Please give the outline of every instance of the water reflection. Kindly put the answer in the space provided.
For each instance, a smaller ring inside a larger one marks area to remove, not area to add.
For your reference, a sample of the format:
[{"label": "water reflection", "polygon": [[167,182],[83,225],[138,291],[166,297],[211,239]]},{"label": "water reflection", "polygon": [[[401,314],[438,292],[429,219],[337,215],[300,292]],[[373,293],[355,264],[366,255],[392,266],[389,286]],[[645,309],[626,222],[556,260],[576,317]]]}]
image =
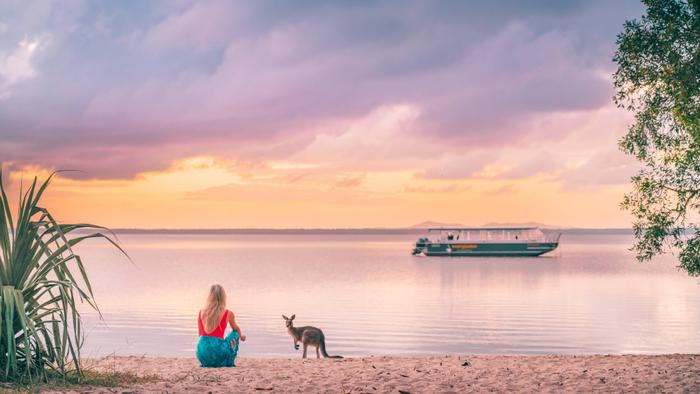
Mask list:
[{"label": "water reflection", "polygon": [[671,257],[640,266],[627,250],[632,241],[629,236],[607,235],[603,236],[569,235],[555,254],[538,258],[447,258],[410,256],[412,235],[132,235],[120,237],[137,266],[131,265],[109,248],[94,243],[82,248],[107,325],[100,323],[93,313],[86,312],[87,336],[85,351],[90,356],[110,353],[191,356],[197,339],[195,317],[211,283],[221,283],[228,291],[231,306],[249,337],[242,354],[260,356],[296,355],[280,315],[296,313],[299,324],[317,325],[325,331],[330,352],[348,355],[470,353],[659,353],[700,351],[700,342],[694,333],[700,319],[700,290],[696,281],[677,271]]}]

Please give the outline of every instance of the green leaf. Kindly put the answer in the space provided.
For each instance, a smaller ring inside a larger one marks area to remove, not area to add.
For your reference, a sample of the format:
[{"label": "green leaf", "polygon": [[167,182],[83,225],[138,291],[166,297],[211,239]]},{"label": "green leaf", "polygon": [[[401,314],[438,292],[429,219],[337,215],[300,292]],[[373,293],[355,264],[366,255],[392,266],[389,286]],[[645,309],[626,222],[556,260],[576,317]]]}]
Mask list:
[{"label": "green leaf", "polygon": [[35,177],[25,191],[21,186],[17,215],[13,215],[8,202],[0,167],[0,361],[4,371],[3,380],[15,380],[23,377],[32,380],[46,378],[45,370],[49,369],[64,375],[70,370],[81,374],[80,351],[83,341],[78,302],[85,302],[99,312],[94,297],[87,270],[80,256],[74,253],[73,247],[89,239],[101,239],[116,247],[121,253],[126,254],[111,231],[105,228],[89,224],[62,224],[57,222],[49,211],[40,205],[40,200],[47,190],[54,174],[40,184]]}]

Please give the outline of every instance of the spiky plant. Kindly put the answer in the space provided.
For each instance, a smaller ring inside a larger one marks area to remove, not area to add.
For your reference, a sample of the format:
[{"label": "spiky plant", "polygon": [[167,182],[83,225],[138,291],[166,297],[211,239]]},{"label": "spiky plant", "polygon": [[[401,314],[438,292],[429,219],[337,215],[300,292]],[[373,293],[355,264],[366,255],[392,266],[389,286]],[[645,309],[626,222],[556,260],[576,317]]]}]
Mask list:
[{"label": "spiky plant", "polygon": [[25,380],[34,381],[46,379],[47,372],[54,371],[62,375],[72,371],[81,374],[80,351],[82,343],[81,322],[77,304],[84,302],[99,312],[94,300],[92,288],[81,258],[73,252],[73,247],[85,240],[93,238],[103,238],[125,254],[113,234],[105,228],[89,224],[62,224],[57,222],[48,210],[40,205],[41,198],[56,173],[51,174],[41,185],[36,177],[25,191],[20,187],[19,200],[14,218],[7,196],[0,166],[0,376],[1,380]]}]

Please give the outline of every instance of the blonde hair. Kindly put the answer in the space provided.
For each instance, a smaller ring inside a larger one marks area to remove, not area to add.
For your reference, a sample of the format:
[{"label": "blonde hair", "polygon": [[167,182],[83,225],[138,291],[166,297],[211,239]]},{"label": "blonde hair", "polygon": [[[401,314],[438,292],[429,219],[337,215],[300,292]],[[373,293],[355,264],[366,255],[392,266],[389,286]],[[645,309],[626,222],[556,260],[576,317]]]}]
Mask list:
[{"label": "blonde hair", "polygon": [[205,307],[202,310],[202,314],[201,316],[204,328],[206,332],[212,332],[219,324],[223,314],[226,310],[226,294],[222,286],[216,284],[211,286]]}]

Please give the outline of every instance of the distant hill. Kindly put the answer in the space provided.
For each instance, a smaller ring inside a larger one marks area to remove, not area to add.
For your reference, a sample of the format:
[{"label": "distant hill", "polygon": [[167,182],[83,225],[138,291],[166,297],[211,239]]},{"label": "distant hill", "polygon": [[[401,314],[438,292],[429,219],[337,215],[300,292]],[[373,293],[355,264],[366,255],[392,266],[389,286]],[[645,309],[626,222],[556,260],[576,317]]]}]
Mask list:
[{"label": "distant hill", "polygon": [[493,222],[482,225],[482,227],[537,227],[545,229],[557,229],[568,228],[563,226],[552,225],[536,222],[521,222],[517,223],[501,222]]},{"label": "distant hill", "polygon": [[[545,229],[557,229],[570,228],[563,226],[552,225],[536,222],[489,222],[478,227],[494,228],[509,227],[537,227]],[[472,227],[476,226],[465,226],[464,224],[454,223],[447,223],[432,221],[425,221],[409,227],[407,228],[415,229],[438,228],[449,228]]]},{"label": "distant hill", "polygon": [[430,221],[425,221],[411,226],[409,228],[419,229],[434,228],[443,228],[464,227],[468,227],[462,224],[452,223],[445,223]]}]

